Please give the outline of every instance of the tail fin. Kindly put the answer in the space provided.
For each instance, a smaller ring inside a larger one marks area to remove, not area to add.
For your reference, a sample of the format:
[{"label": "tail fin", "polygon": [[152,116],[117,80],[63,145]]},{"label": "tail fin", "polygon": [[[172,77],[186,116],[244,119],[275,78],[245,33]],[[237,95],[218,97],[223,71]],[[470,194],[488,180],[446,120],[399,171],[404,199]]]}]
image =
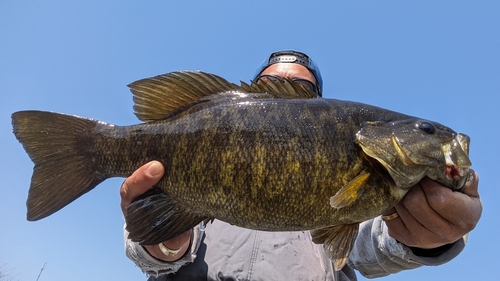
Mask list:
[{"label": "tail fin", "polygon": [[20,111],[12,114],[13,132],[28,154],[34,164],[34,168],[27,203],[27,219],[32,222],[46,217],[56,212],[96,186],[106,178],[94,171],[92,163],[84,148],[91,139],[97,121],[80,117],[49,112],[37,111]]}]

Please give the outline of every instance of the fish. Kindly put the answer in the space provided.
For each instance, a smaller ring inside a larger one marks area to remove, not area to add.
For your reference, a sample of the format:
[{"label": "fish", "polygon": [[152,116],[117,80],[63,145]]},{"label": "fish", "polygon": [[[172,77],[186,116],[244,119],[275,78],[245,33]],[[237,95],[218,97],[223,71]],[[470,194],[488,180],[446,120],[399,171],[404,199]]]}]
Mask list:
[{"label": "fish", "polygon": [[36,221],[51,215],[111,177],[128,177],[140,166],[152,160],[159,160],[165,167],[164,175],[154,188],[137,198],[127,207],[126,222],[129,238],[143,245],[153,245],[172,238],[201,223],[217,219],[242,227],[266,231],[310,231],[314,242],[322,245],[338,271],[346,264],[361,222],[377,217],[397,204],[413,186],[426,176],[454,190],[461,191],[472,163],[469,158],[470,138],[439,123],[358,102],[320,98],[299,84],[287,79],[266,82],[232,83],[217,75],[199,71],[176,71],[136,81],[128,85],[133,95],[135,114],[142,123],[125,126],[119,126],[88,118],[60,113],[34,110],[19,111],[12,114],[13,132],[34,164],[27,202],[27,220]]}]

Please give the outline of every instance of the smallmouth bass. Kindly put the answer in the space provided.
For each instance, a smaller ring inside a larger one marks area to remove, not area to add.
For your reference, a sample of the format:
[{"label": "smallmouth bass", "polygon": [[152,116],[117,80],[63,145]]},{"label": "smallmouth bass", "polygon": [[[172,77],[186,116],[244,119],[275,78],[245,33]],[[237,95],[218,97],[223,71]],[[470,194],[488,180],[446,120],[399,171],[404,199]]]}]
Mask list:
[{"label": "smallmouth bass", "polygon": [[35,164],[27,202],[29,220],[39,220],[59,210],[109,177],[126,177],[146,162],[158,159],[165,167],[165,174],[155,188],[136,199],[127,209],[126,222],[131,239],[146,245],[153,245],[174,237],[204,221],[219,219],[242,227],[271,231],[311,230],[314,243],[323,243],[327,254],[332,258],[336,271],[344,266],[358,232],[359,223],[378,216],[392,207],[403,198],[409,188],[427,176],[454,190],[461,190],[471,163],[468,156],[469,138],[441,124],[360,103],[321,98],[290,80],[233,84],[216,75],[200,72],[173,72],[129,84],[134,97],[135,114],[145,123],[129,126],[118,126],[82,117],[42,111],[22,111],[12,114],[13,132]]}]

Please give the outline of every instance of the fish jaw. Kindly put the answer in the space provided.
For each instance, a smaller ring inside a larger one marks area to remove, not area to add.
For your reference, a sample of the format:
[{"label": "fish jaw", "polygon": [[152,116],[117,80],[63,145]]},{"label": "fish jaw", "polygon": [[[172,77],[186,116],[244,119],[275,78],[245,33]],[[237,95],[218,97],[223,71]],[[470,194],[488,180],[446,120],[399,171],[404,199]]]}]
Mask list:
[{"label": "fish jaw", "polygon": [[451,182],[453,189],[459,190],[462,189],[465,183],[469,169],[472,164],[468,156],[470,139],[467,135],[462,134],[458,134],[456,138],[449,142],[442,145],[442,149],[445,160],[446,169],[445,171],[445,175]]}]

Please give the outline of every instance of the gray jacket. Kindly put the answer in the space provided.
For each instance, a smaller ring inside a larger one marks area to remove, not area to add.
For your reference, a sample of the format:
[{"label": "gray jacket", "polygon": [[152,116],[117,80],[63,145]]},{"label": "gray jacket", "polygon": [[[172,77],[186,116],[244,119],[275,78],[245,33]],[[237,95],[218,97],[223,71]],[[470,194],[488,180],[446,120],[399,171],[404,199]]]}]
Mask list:
[{"label": "gray jacket", "polygon": [[154,258],[141,246],[129,240],[125,230],[125,247],[127,256],[148,275],[150,281],[176,280],[340,280],[356,280],[355,269],[367,277],[381,277],[404,270],[416,268],[425,265],[440,265],[452,259],[460,253],[465,246],[466,236],[435,257],[424,257],[415,255],[411,250],[388,236],[385,224],[379,217],[360,224],[360,231],[347,265],[339,272],[334,272],[330,261],[323,251],[322,245],[314,244],[308,231],[296,232],[266,232],[240,228],[217,220],[205,226],[201,225],[194,229],[191,250],[181,259],[172,263],[160,261]]}]

